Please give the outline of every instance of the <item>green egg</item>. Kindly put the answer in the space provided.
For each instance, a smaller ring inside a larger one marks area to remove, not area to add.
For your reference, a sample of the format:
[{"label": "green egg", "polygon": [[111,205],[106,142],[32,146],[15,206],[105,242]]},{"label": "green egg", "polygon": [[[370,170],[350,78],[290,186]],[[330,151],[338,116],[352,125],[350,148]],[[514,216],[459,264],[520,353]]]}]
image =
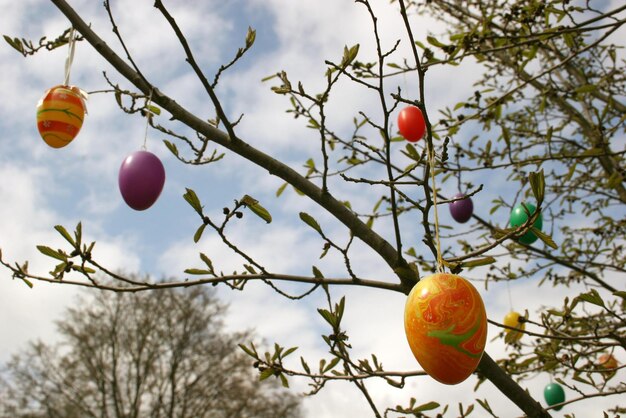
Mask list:
[{"label": "green egg", "polygon": [[[511,213],[509,223],[511,227],[518,227],[524,224],[528,219],[530,215],[534,214],[536,207],[532,204],[523,202],[516,206]],[[538,238],[536,234],[529,230],[528,232],[521,236],[518,240],[520,243],[527,244],[533,244]],[[542,231],[543,222],[541,213],[539,215],[532,226]]]}]

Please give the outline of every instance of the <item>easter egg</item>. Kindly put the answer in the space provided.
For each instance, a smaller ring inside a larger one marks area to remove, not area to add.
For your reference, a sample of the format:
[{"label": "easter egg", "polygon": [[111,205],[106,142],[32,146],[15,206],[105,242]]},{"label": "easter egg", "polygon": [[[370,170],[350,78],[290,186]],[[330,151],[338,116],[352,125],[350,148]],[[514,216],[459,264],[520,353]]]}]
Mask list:
[{"label": "easter egg", "polygon": [[81,129],[86,111],[84,100],[78,88],[66,86],[55,86],[47,91],[37,104],[37,127],[42,138],[50,147],[59,148],[66,146],[75,138]]},{"label": "easter egg", "polygon": [[[521,203],[514,208],[510,216],[510,225],[513,227],[518,227],[522,225],[527,221],[529,217],[528,213],[532,214],[536,211],[536,207],[532,204],[528,203]],[[530,230],[518,239],[519,242],[525,244],[531,244],[539,238]],[[532,226],[541,231],[543,225],[542,216],[540,213]]]},{"label": "easter egg", "polygon": [[468,221],[471,217],[473,213],[473,203],[471,197],[466,197],[464,194],[460,193],[454,196],[454,199],[461,199],[449,203],[449,208],[451,215],[455,221],[460,223],[464,223]]},{"label": "easter egg", "polygon": [[134,209],[139,211],[147,209],[153,205],[158,198],[163,188],[165,180],[165,171],[162,163],[157,156],[147,151],[138,151],[128,155],[121,165],[118,178],[119,188],[123,198],[127,205]]},{"label": "easter egg", "polygon": [[471,283],[458,275],[438,273],[421,279],[413,288],[407,298],[404,315],[405,332],[412,353],[427,374],[443,384],[456,384],[461,382],[474,372],[482,356],[485,347],[487,335],[487,318],[484,305],[479,293]]},{"label": "easter egg", "polygon": [[414,106],[409,106],[401,110],[398,116],[398,129],[401,135],[409,142],[417,142],[423,137],[426,131],[426,124],[421,110]]},{"label": "easter egg", "polygon": [[[503,324],[507,326],[516,328],[521,330],[525,330],[525,323],[520,321],[519,318],[522,316],[517,312],[511,310],[504,318]],[[513,330],[509,329],[505,329],[505,342],[514,342],[518,341],[523,337],[523,333]]]},{"label": "easter egg", "polygon": [[613,356],[609,354],[605,353],[598,358],[598,365],[606,369],[615,369],[618,367],[618,363],[614,356]]},{"label": "easter egg", "polygon": [[[544,396],[546,403],[550,406],[561,403],[565,401],[565,393],[563,387],[557,383],[549,383],[544,389]],[[559,410],[563,407],[561,406],[553,408],[556,410]]]}]

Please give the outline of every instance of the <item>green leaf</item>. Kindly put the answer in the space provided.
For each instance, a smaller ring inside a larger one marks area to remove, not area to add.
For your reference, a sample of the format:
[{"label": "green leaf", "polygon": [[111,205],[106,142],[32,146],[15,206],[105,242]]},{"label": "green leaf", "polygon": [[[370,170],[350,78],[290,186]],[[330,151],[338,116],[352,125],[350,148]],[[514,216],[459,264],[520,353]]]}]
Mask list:
[{"label": "green leaf", "polygon": [[289,388],[288,380],[287,379],[285,375],[281,373],[279,376],[283,387],[288,388]]},{"label": "green leaf", "polygon": [[61,225],[57,225],[53,227],[60,234],[73,246],[76,247],[76,244],[74,240],[64,227]]},{"label": "green leaf", "polygon": [[498,239],[515,231],[517,229],[515,228],[505,228],[503,229],[499,228],[495,228],[492,230],[492,234],[495,239]]},{"label": "green leaf", "polygon": [[306,373],[310,374],[311,371],[309,366],[308,365],[305,361],[303,357],[300,357],[301,362],[302,366]]},{"label": "green leaf", "polygon": [[446,45],[437,40],[435,37],[431,36],[427,36],[427,42],[434,46],[439,47],[445,47]]},{"label": "green leaf", "polygon": [[599,306],[604,307],[605,305],[603,300],[599,294],[595,289],[591,289],[589,292],[581,294],[576,298],[578,299]]},{"label": "green leaf", "polygon": [[164,143],[168,149],[171,153],[178,157],[179,155],[178,149],[177,148],[175,144],[167,140],[163,140]]},{"label": "green leaf", "polygon": [[334,328],[336,325],[336,317],[329,311],[325,309],[318,309],[318,311],[323,318]]},{"label": "green leaf", "polygon": [[41,253],[52,258],[58,259],[58,260],[66,262],[68,258],[67,255],[62,254],[59,252],[49,247],[42,245],[38,245],[37,248]]},{"label": "green leaf", "polygon": [[264,370],[263,370],[260,374],[259,380],[262,381],[268,378],[273,375],[274,375],[274,371],[272,368],[268,368]]},{"label": "green leaf", "polygon": [[194,268],[184,269],[184,273],[192,275],[207,275],[211,274],[211,271],[207,270],[200,269]]},{"label": "green leaf", "polygon": [[200,226],[195,233],[193,238],[194,242],[194,243],[198,243],[198,242],[201,238],[205,228],[206,228],[206,224],[201,224]]},{"label": "green leaf", "polygon": [[261,79],[261,82],[265,82],[273,79],[279,77],[279,74],[277,73],[269,76],[267,76]]},{"label": "green leaf", "polygon": [[[81,246],[82,238],[82,222],[79,222],[76,227],[75,229],[76,247],[80,247]],[[92,243],[91,245],[91,249],[87,252],[91,251],[91,250],[95,244],[96,243]]]},{"label": "green leaf", "polygon": [[572,378],[577,381],[588,385],[592,385],[592,382],[583,378],[579,372],[576,373],[575,372]]},{"label": "green leaf", "polygon": [[615,291],[617,292],[613,292],[613,295],[620,297],[624,299],[626,299],[626,291]]},{"label": "green leaf", "polygon": [[277,189],[276,193],[276,197],[280,197],[282,193],[283,193],[286,188],[288,184],[289,183],[285,182]]},{"label": "green leaf", "polygon": [[75,271],[85,274],[94,274],[96,271],[94,269],[84,266],[74,264],[71,268]]},{"label": "green leaf", "polygon": [[476,400],[481,406],[485,410],[493,415],[493,412],[487,400],[486,399],[484,400],[476,399]]},{"label": "green leaf", "polygon": [[349,48],[346,46],[344,46],[344,51],[341,64],[342,64],[342,67],[345,67],[354,61],[354,60],[358,54],[359,48],[359,44],[357,44]]},{"label": "green leaf", "polygon": [[238,345],[245,353],[254,358],[257,358],[257,356],[255,352],[251,349],[247,347],[243,344],[238,344]]},{"label": "green leaf", "polygon": [[558,249],[558,246],[549,235],[546,234],[537,228],[533,226],[531,226],[530,231],[531,231],[542,241],[547,245],[552,248],[554,249]]},{"label": "green leaf", "polygon": [[255,30],[250,27],[248,27],[248,29],[245,42],[246,44],[246,48],[250,48],[254,43],[256,38],[256,30]]},{"label": "green leaf", "polygon": [[537,172],[533,172],[529,173],[529,180],[533,194],[537,201],[537,204],[540,205],[543,201],[545,190],[545,179],[543,169]]},{"label": "green leaf", "polygon": [[3,35],[5,41],[15,49],[22,54],[24,53],[24,50],[22,42],[17,38],[12,39],[12,38],[6,35]]},{"label": "green leaf", "polygon": [[318,279],[323,279],[324,277],[324,276],[320,270],[315,266],[312,266],[312,269],[314,277]]},{"label": "green leaf", "polygon": [[28,280],[24,277],[20,277],[21,279],[28,287],[32,289],[33,288],[33,284]]},{"label": "green leaf", "polygon": [[432,410],[440,407],[440,404],[436,402],[432,401],[427,403],[411,409],[411,413],[415,413]]},{"label": "green leaf", "polygon": [[605,152],[603,149],[599,148],[592,148],[585,151],[578,156],[583,157],[597,156],[605,154]]},{"label": "green leaf", "polygon": [[563,38],[566,44],[570,49],[574,49],[576,45],[575,44],[574,39],[571,33],[566,32],[565,34],[564,32]]},{"label": "green leaf", "polygon": [[587,85],[583,85],[575,89],[575,92],[583,94],[584,93],[589,93],[595,91],[597,88],[598,87],[592,84],[585,84]]},{"label": "green leaf", "polygon": [[331,370],[339,363],[340,359],[339,357],[335,357],[325,366],[323,371],[322,372],[322,373],[326,373]]},{"label": "green leaf", "polygon": [[117,103],[120,108],[122,108],[122,94],[120,90],[115,90],[114,96]]},{"label": "green leaf", "polygon": [[616,188],[623,182],[621,174],[617,171],[615,171],[609,178],[607,184],[607,188],[612,189]]},{"label": "green leaf", "polygon": [[491,256],[487,257],[482,258],[461,262],[461,266],[465,268],[469,268],[487,265],[497,262],[495,258]]},{"label": "green leaf", "polygon": [[203,215],[202,211],[202,207],[199,199],[195,192],[192,189],[186,188],[186,192],[183,196],[184,198],[197,213],[202,216]]},{"label": "green leaf", "polygon": [[283,359],[294,352],[299,348],[297,347],[292,347],[288,349],[282,354],[281,358],[283,358]]},{"label": "green leaf", "polygon": [[268,223],[271,223],[272,218],[269,212],[262,206],[261,206],[257,200],[248,195],[243,195],[245,196],[241,199],[241,203],[251,210],[254,214],[258,216]]},{"label": "green leaf", "polygon": [[310,215],[304,212],[300,212],[299,217],[300,215],[300,219],[308,225],[322,235],[322,231],[320,226],[316,220]]},{"label": "green leaf", "polygon": [[213,268],[212,262],[204,253],[200,253],[200,257],[202,261],[206,264],[210,271],[213,272],[214,269]]},{"label": "green leaf", "polygon": [[421,162],[422,158],[420,154],[412,144],[406,144],[405,148],[407,152],[404,154],[406,155],[413,160],[417,162]]},{"label": "green leaf", "polygon": [[152,113],[153,114],[157,115],[157,116],[161,114],[161,110],[159,107],[149,104],[147,107],[148,111]]}]

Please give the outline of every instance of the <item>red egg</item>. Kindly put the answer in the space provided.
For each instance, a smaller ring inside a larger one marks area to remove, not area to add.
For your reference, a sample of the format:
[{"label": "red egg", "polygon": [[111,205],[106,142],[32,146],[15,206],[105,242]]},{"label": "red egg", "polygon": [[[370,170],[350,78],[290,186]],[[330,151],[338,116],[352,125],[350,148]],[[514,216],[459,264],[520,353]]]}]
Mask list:
[{"label": "red egg", "polygon": [[165,171],[163,165],[157,156],[147,151],[138,151],[129,155],[123,162],[120,168],[118,179],[120,191],[125,202],[132,208],[139,211],[147,209],[153,205],[158,198],[163,188],[165,180]]},{"label": "red egg", "polygon": [[409,142],[417,142],[423,137],[426,131],[426,124],[421,110],[414,106],[409,106],[401,110],[398,116],[398,129],[401,135]]},{"label": "red egg", "polygon": [[473,213],[473,203],[471,197],[466,197],[464,194],[460,193],[454,196],[454,199],[461,199],[450,203],[449,205],[450,213],[454,220],[460,223],[464,223],[468,221],[471,217]]},{"label": "red egg", "polygon": [[484,305],[479,293],[470,282],[457,275],[438,273],[420,280],[411,291],[406,301],[404,319],[405,331],[409,345],[415,357],[426,373],[441,383],[456,384],[461,382],[474,372],[483,354],[487,336],[487,318]]},{"label": "red egg", "polygon": [[77,87],[62,86],[58,85],[48,90],[40,100],[37,105],[37,127],[42,138],[50,147],[59,148],[66,146],[76,137],[82,126],[86,110],[83,97],[80,91]]}]

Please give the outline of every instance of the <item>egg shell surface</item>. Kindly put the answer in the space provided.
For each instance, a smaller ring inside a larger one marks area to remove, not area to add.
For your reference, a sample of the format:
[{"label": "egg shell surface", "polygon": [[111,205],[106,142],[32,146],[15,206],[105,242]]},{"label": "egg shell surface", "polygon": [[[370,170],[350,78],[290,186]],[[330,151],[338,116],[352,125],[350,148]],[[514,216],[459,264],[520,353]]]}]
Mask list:
[{"label": "egg shell surface", "polygon": [[471,217],[473,213],[473,202],[471,198],[462,193],[458,193],[452,198],[457,199],[461,199],[449,203],[449,208],[451,215],[455,221],[460,223],[464,223],[468,221]]},{"label": "egg shell surface", "polygon": [[120,168],[118,178],[119,188],[123,198],[127,205],[136,210],[141,211],[149,208],[154,204],[162,192],[165,181],[165,171],[162,163],[157,156],[147,151],[142,150],[133,153],[126,157]]},{"label": "egg shell surface", "polygon": [[86,110],[84,102],[79,90],[75,87],[61,86],[55,86],[46,92],[37,104],[37,124],[38,130],[43,140],[52,148],[60,148],[69,144],[78,134],[82,126]]},{"label": "egg shell surface", "polygon": [[[557,383],[549,383],[544,389],[544,396],[546,403],[550,406],[561,403],[565,401],[565,393],[563,387]],[[554,408],[557,412],[558,410],[562,409],[562,405]]]},{"label": "egg shell surface", "polygon": [[[531,216],[536,211],[536,207],[532,204],[523,202],[516,206],[511,213],[509,222],[512,227],[518,227],[524,224],[529,219],[528,212]],[[524,244],[533,244],[539,237],[530,230],[520,237],[518,241]],[[540,213],[533,224],[536,229],[541,230],[543,225],[542,215]]]},{"label": "egg shell surface", "polygon": [[462,382],[474,372],[483,354],[487,336],[487,316],[481,296],[470,282],[455,274],[437,273],[420,280],[411,291],[406,301],[404,319],[405,331],[410,348],[415,357],[426,373],[443,384],[456,384]]},{"label": "egg shell surface", "polygon": [[416,142],[423,138],[426,132],[426,124],[421,110],[415,106],[408,106],[400,111],[397,121],[400,134],[409,142]]},{"label": "egg shell surface", "polygon": [[[512,327],[519,329],[523,331],[525,328],[525,323],[519,321],[521,314],[514,311],[510,311],[504,318],[503,324]],[[505,329],[505,335],[506,333],[505,341],[508,343],[519,341],[522,337],[523,333],[513,330],[509,329]]]}]

